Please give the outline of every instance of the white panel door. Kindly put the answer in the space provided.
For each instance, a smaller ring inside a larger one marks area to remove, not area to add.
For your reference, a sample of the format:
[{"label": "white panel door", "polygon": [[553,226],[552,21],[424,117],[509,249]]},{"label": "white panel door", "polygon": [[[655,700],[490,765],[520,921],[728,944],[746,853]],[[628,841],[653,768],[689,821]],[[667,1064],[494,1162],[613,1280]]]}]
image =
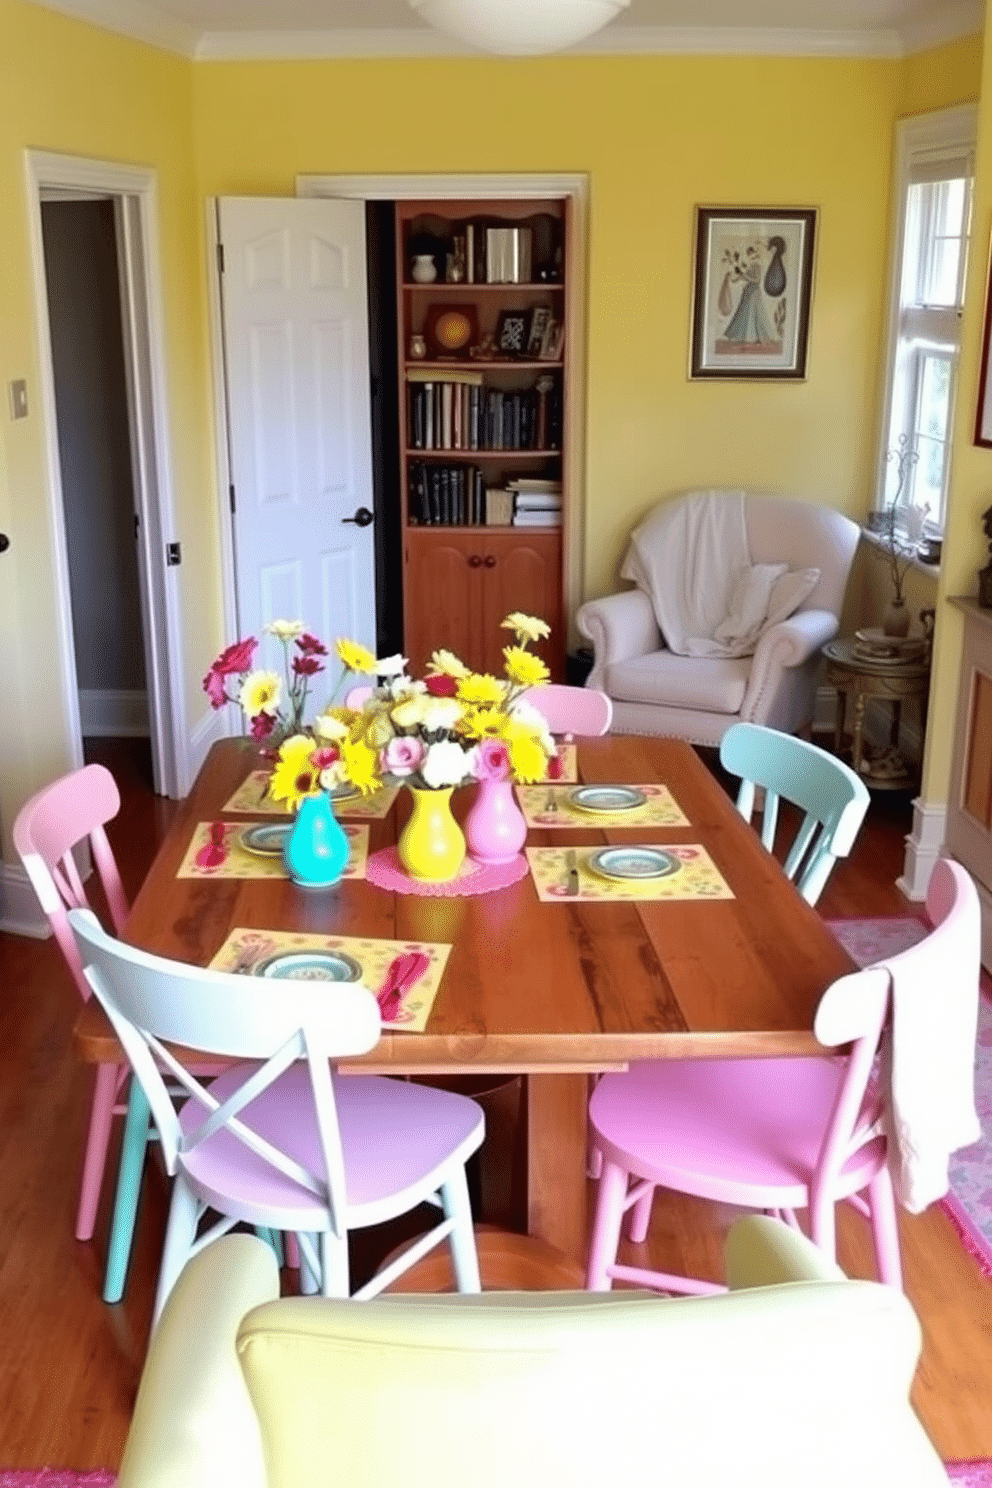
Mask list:
[{"label": "white panel door", "polygon": [[[223,251],[222,291],[231,478],[234,489],[233,531],[239,634],[262,640],[258,662],[281,670],[282,648],[262,628],[274,618],[300,619],[327,644],[345,634],[376,650],[370,404],[364,203],[359,201],[223,198],[219,200],[219,227]],[[324,676],[337,681],[336,659]],[[364,526],[351,520],[361,509]]]}]

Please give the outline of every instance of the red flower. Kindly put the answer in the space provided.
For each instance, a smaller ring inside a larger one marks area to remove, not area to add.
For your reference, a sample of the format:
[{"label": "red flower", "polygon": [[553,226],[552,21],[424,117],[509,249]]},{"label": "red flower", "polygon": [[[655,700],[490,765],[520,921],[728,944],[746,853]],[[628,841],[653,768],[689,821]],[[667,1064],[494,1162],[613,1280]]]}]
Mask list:
[{"label": "red flower", "polygon": [[429,694],[436,697],[449,697],[455,695],[458,685],[457,679],[444,673],[429,676],[425,679],[426,687]]},{"label": "red flower", "polygon": [[299,657],[294,657],[292,666],[294,674],[298,676],[311,676],[323,670],[323,663],[313,656],[306,655]]},{"label": "red flower", "polygon": [[251,669],[255,650],[258,643],[253,636],[230,645],[222,652],[213,664],[211,670],[222,676],[244,673]]},{"label": "red flower", "polygon": [[320,772],[336,763],[340,757],[340,752],[336,746],[330,745],[325,745],[314,751],[310,757],[312,765],[316,771]]},{"label": "red flower", "polygon": [[324,656],[328,654],[326,646],[318,639],[308,633],[304,633],[296,639],[296,647],[306,656]]},{"label": "red flower", "polygon": [[276,724],[276,716],[261,710],[254,718],[251,725],[251,735],[253,739],[260,740],[270,736]]}]

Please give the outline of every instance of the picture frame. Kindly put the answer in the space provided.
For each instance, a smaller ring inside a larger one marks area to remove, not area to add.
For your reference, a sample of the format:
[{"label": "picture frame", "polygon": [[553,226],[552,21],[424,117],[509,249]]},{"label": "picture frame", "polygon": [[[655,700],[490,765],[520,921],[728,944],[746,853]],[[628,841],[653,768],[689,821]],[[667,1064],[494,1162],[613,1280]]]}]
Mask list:
[{"label": "picture frame", "polygon": [[529,335],[529,312],[524,309],[507,309],[500,312],[495,331],[495,343],[497,352],[504,356],[521,357],[526,355]]},{"label": "picture frame", "polygon": [[564,324],[556,319],[550,319],[544,333],[538,360],[547,361],[558,361],[562,359],[564,339]]},{"label": "picture frame", "polygon": [[973,443],[980,447],[992,448],[992,371],[990,367],[990,354],[992,350],[992,265],[991,263],[987,284],[975,425]]},{"label": "picture frame", "polygon": [[473,304],[431,304],[426,311],[424,329],[429,360],[467,360],[471,349],[479,340],[478,315],[477,307]]},{"label": "picture frame", "polygon": [[818,213],[816,208],[741,207],[696,207],[689,379],[805,380],[807,364],[815,248]]},{"label": "picture frame", "polygon": [[533,308],[531,312],[527,339],[526,352],[528,358],[534,360],[539,358],[544,336],[552,316],[551,307],[547,305],[541,305]]}]

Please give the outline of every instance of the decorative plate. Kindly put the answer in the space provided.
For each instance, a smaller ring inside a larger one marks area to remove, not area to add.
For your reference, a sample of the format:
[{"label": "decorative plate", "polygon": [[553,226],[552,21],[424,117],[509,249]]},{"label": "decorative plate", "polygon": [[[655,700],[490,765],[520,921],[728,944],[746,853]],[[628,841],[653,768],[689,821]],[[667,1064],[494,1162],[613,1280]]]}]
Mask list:
[{"label": "decorative plate", "polygon": [[648,880],[666,877],[678,872],[681,866],[679,860],[667,852],[651,847],[611,847],[598,850],[591,854],[588,860],[588,866],[603,877],[617,881]]},{"label": "decorative plate", "polygon": [[255,855],[265,857],[278,857],[282,855],[284,843],[293,824],[292,820],[278,823],[257,823],[243,829],[240,835],[239,844],[244,850]]},{"label": "decorative plate", "polygon": [[611,814],[636,809],[646,803],[647,798],[642,791],[633,787],[618,785],[592,785],[579,787],[570,792],[568,799],[573,806],[586,812]]},{"label": "decorative plate", "polygon": [[353,958],[341,952],[331,951],[283,952],[270,958],[257,967],[255,974],[269,978],[310,981],[353,982],[361,979],[362,967]]},{"label": "decorative plate", "polygon": [[432,358],[456,356],[460,353],[467,355],[468,348],[478,340],[478,316],[475,305],[449,304],[429,306],[425,322],[425,332],[429,351]]}]

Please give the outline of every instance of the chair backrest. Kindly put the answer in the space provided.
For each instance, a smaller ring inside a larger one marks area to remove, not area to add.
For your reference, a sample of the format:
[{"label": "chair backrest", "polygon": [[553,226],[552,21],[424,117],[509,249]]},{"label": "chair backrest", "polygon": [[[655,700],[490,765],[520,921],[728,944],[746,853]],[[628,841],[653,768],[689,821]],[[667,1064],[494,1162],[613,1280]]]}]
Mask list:
[{"label": "chair backrest", "polygon": [[752,564],[784,562],[793,570],[816,566],[820,569],[820,579],[798,609],[825,610],[840,616],[850,570],[860,536],[858,524],[833,507],[748,492],[745,497],[745,518]]},{"label": "chair backrest", "polygon": [[344,706],[353,709],[360,709],[371,695],[374,689],[369,685],[362,685],[351,688],[344,697]]},{"label": "chair backrest", "polygon": [[[337,1233],[346,1203],[343,1162],[329,1060],[369,1051],[380,1038],[380,1014],[374,995],[361,984],[339,984],[330,998],[324,986],[302,982],[282,982],[276,997],[271,982],[190,966],[146,953],[108,936],[90,910],[72,910],[68,916],[89,983],[107,1013],[147,1097],[160,1135],[166,1169],[174,1175],[181,1155],[222,1128],[272,1166],[327,1202]],[[296,1060],[308,1063],[325,1178],[257,1137],[237,1117]],[[229,1057],[234,1061],[265,1061],[246,1068],[244,1083],[221,1104],[166,1044]],[[204,1121],[195,1131],[184,1132],[161,1070],[166,1070],[204,1107]]]},{"label": "chair backrest", "polygon": [[756,786],[764,789],[761,839],[770,853],[774,848],[780,799],[785,799],[806,813],[782,868],[810,905],[816,903],[837,858],[850,852],[871,798],[865,784],[843,761],[807,741],[758,724],[737,723],[725,732],[719,749],[722,767],[742,778],[736,807],[749,823],[754,810]]},{"label": "chair backrest", "polygon": [[120,810],[120,795],[112,774],[100,764],[90,764],[57,780],[31,797],[19,811],[13,827],[13,842],[84,1000],[90,995],[75,941],[66,917],[69,908],[91,908],[73,851],[87,839],[105,895],[114,929],[120,934],[128,914],[128,905],[114,857],[104,827]]},{"label": "chair backrest", "polygon": [[[881,1081],[872,1083],[873,1063],[891,1016],[896,979],[907,969],[917,968],[928,991],[945,1006],[950,982],[960,975],[969,984],[962,988],[963,1002],[973,999],[977,1011],[980,934],[980,916],[977,892],[968,874],[958,864],[940,859],[934,868],[926,904],[934,927],[922,941],[887,961],[835,981],[822,996],[814,1020],[814,1036],[828,1049],[852,1043],[845,1078],[820,1155],[813,1183],[811,1208],[834,1203],[832,1183],[852,1152],[872,1140],[881,1140],[883,1108],[890,1100],[891,1059],[882,1060]],[[895,1169],[897,1154],[889,1154],[889,1167]],[[969,1061],[974,1056],[973,1022]]]},{"label": "chair backrest", "polygon": [[525,696],[526,701],[539,710],[544,716],[552,733],[566,738],[602,736],[608,732],[612,721],[612,701],[606,693],[596,689],[549,683],[529,689]]}]

